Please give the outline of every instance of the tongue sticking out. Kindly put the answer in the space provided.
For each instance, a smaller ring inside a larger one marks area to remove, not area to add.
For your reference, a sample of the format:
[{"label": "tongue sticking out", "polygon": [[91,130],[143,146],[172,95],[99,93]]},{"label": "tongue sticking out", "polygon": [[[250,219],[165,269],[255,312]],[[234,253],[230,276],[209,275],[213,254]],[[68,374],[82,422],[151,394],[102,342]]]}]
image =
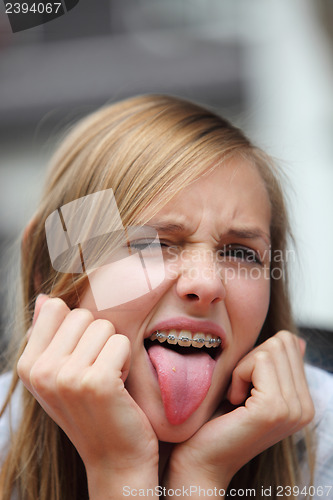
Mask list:
[{"label": "tongue sticking out", "polygon": [[198,351],[198,353],[184,354],[180,354],[172,350],[159,345],[153,345],[148,350],[148,354],[153,365],[157,372],[162,399],[166,416],[169,422],[173,425],[178,425],[184,422],[200,405],[204,399],[210,387],[215,362],[207,353]]}]

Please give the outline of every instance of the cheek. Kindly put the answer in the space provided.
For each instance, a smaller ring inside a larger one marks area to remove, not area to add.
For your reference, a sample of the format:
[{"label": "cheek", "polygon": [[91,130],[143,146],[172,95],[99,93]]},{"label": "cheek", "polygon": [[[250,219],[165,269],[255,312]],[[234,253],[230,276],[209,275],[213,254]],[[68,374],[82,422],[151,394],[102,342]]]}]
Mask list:
[{"label": "cheek", "polygon": [[103,266],[95,270],[87,271],[88,279],[97,310],[103,310],[117,307],[134,301],[148,294],[156,289],[165,279],[164,263],[156,263],[154,259],[146,259],[146,261],[137,253],[120,260]]},{"label": "cheek", "polygon": [[130,309],[137,304],[141,304],[141,298],[148,297],[150,301],[160,294],[159,290],[169,279],[166,273],[166,267],[164,261],[162,252],[152,252],[152,256],[148,251],[139,251],[118,259],[94,269],[88,269],[87,272],[91,293],[97,311],[102,311],[108,309],[122,308],[128,305]]},{"label": "cheek", "polygon": [[226,285],[226,306],[233,333],[237,333],[245,336],[249,341],[249,345],[254,344],[259,334],[265,320],[269,306],[270,296],[270,281],[263,276],[258,275],[259,279],[251,278],[237,278],[229,281]]},{"label": "cheek", "polygon": [[[93,314],[96,319],[107,319],[113,324],[117,332],[128,336],[132,342],[132,338],[136,337],[141,326],[150,315],[156,305],[161,299],[170,286],[170,280],[156,272],[155,286],[150,291],[145,288],[146,280],[146,276],[142,271],[142,266],[134,262],[132,267],[127,267],[126,274],[123,267],[119,265],[115,266],[113,264],[99,268],[88,273],[89,282],[86,290],[82,296],[80,302],[80,307],[89,309]],[[152,266],[150,276],[153,277]]]}]

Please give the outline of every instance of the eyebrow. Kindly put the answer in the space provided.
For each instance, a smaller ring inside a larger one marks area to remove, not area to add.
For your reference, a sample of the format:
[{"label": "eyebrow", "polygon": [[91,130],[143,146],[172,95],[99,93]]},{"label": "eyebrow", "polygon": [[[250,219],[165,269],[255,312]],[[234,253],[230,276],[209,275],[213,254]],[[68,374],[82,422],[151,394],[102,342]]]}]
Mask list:
[{"label": "eyebrow", "polygon": [[[269,245],[271,241],[270,235],[259,228],[230,228],[227,232],[222,234],[220,238],[227,237],[234,237],[242,239],[256,239],[261,238]],[[182,223],[162,222],[149,222],[148,226],[152,227],[158,232],[174,234],[184,234],[191,231]]]},{"label": "eyebrow", "polygon": [[147,226],[154,228],[157,232],[162,232],[174,234],[183,234],[187,232],[188,231],[186,227],[182,223],[162,222],[148,222]]}]

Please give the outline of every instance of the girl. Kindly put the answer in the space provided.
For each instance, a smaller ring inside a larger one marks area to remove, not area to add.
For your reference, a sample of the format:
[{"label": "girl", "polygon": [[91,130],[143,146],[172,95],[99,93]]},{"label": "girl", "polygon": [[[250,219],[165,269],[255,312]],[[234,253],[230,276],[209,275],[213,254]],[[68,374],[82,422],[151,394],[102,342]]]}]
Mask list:
[{"label": "girl", "polygon": [[313,418],[314,410],[303,367],[304,342],[296,337],[289,304],[284,256],[289,229],[281,188],[270,159],[250,143],[239,130],[211,112],[177,98],[149,95],[126,100],[96,112],[74,127],[54,157],[40,207],[25,232],[22,248],[24,338],[4,408],[17,397],[21,414],[6,450],[1,476],[1,499],[31,500],[118,499],[128,495],[158,497],[158,485],[166,486],[165,497],[171,498],[173,494],[220,497],[243,488],[254,488],[258,499],[268,487],[272,498],[287,495],[285,488],[299,484],[301,465],[310,475],[313,464],[312,449],[302,446],[310,435],[302,430]]}]

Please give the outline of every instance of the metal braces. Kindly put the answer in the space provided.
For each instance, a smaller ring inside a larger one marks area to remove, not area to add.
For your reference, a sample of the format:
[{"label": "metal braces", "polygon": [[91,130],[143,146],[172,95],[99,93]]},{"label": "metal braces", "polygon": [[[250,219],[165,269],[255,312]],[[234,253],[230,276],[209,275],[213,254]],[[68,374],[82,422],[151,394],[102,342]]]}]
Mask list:
[{"label": "metal braces", "polygon": [[188,341],[204,344],[208,342],[213,345],[217,343],[219,346],[221,343],[221,339],[219,338],[212,339],[198,338],[193,339],[186,337],[183,336],[179,338],[172,334],[167,335],[162,333],[156,330],[155,334],[157,339],[164,339],[172,341],[176,340],[180,340],[185,342]]}]

